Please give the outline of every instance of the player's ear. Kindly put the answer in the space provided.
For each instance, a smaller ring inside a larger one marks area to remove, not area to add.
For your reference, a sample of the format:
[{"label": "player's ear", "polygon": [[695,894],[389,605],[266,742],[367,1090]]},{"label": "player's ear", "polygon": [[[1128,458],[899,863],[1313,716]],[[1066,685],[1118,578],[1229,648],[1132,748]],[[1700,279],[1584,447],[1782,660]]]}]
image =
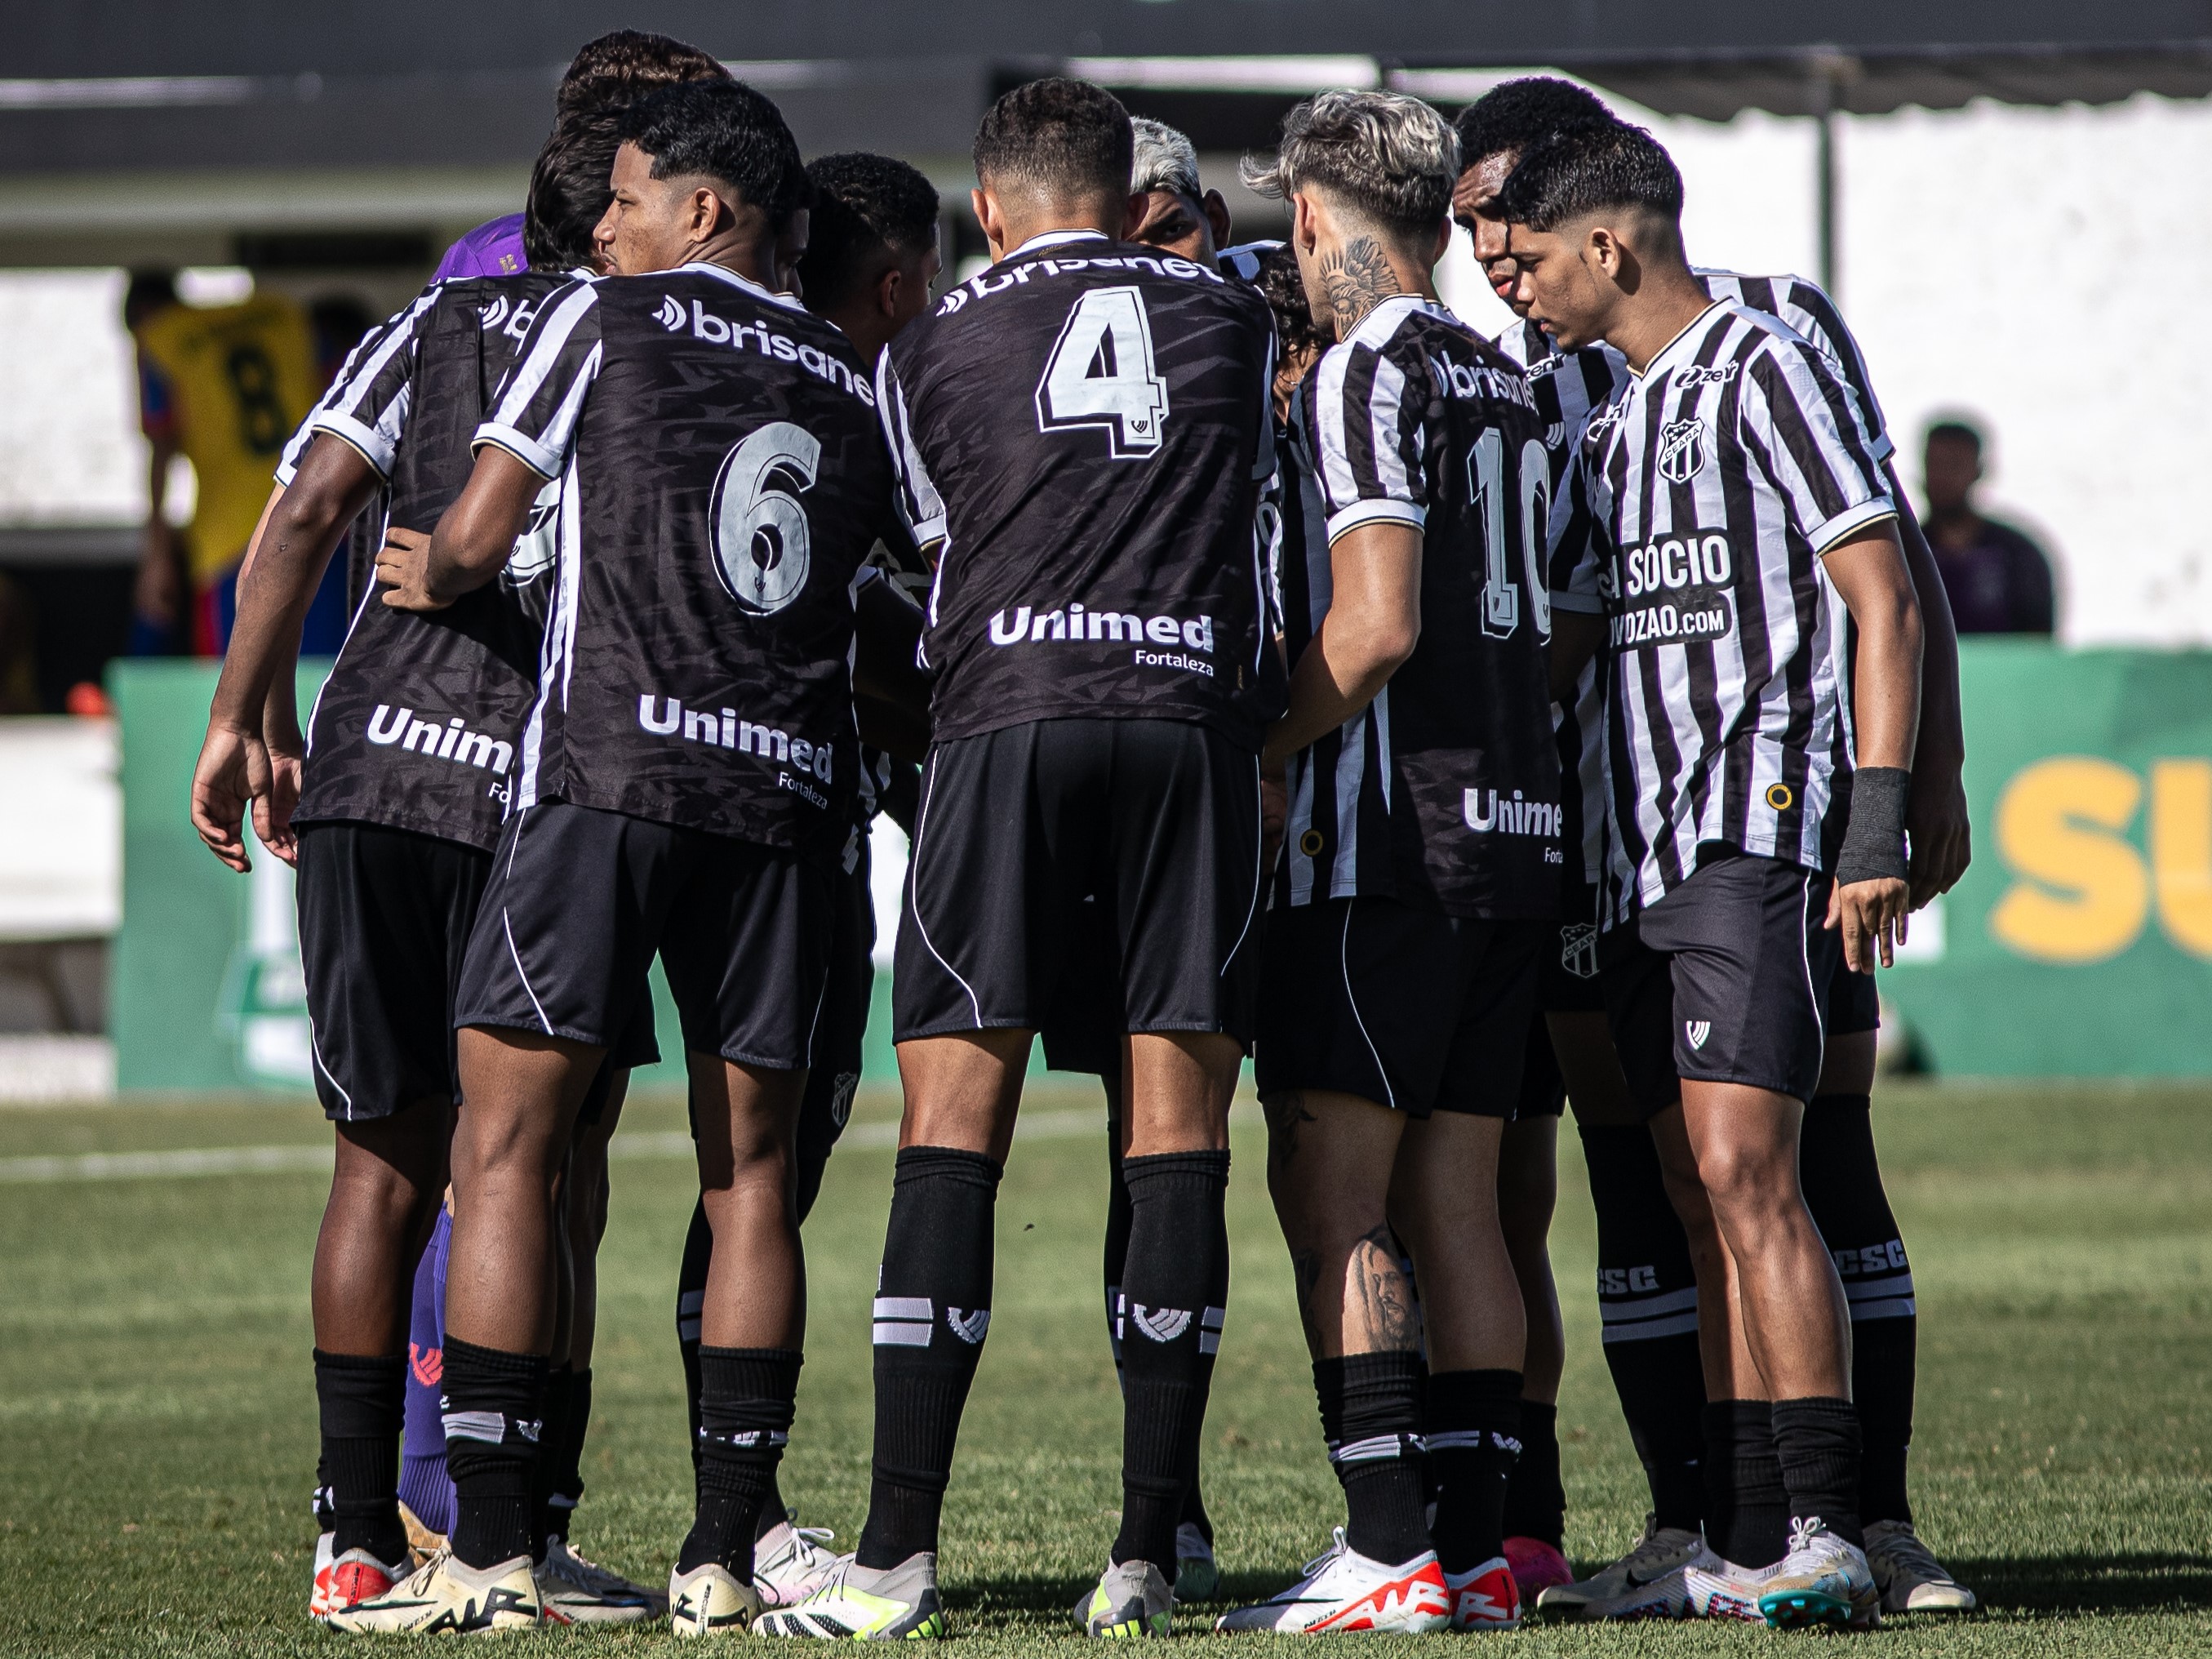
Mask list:
[{"label": "player's ear", "polygon": [[1437,227],[1426,263],[1431,270],[1444,257],[1449,249],[1454,229],[1453,222],[1448,214]]},{"label": "player's ear", "polygon": [[1202,204],[1204,213],[1211,229],[1216,250],[1230,246],[1232,234],[1232,221],[1229,207],[1218,190],[1210,189],[1205,192]]},{"label": "player's ear", "polygon": [[1292,241],[1295,251],[1310,255],[1316,250],[1320,234],[1320,219],[1314,198],[1303,191],[1292,194]]},{"label": "player's ear", "polygon": [[996,258],[1006,251],[1003,241],[1003,226],[995,197],[986,188],[980,185],[971,190],[971,210]]}]

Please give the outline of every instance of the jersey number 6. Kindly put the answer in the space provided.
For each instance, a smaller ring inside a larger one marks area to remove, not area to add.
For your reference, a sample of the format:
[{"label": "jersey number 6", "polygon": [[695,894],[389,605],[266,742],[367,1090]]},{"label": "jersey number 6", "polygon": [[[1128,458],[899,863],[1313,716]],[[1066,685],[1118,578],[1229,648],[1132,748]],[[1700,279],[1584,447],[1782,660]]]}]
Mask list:
[{"label": "jersey number 6", "polygon": [[1133,285],[1088,290],[1077,301],[1052,350],[1035,396],[1041,431],[1098,427],[1106,428],[1111,454],[1117,459],[1148,459],[1158,451],[1169,409],[1168,383],[1157,374],[1148,317],[1140,291]]},{"label": "jersey number 6", "polygon": [[803,492],[815,483],[821,453],[818,441],[796,424],[779,421],[760,428],[735,447],[723,462],[709,507],[716,571],[724,586],[744,610],[763,615],[780,611],[796,599],[805,586],[811,563],[810,527],[803,506],[793,495],[771,484],[778,472],[788,475]]},{"label": "jersey number 6", "polygon": [[[1507,522],[1506,438],[1493,426],[1482,431],[1468,459],[1468,483],[1480,517],[1484,545],[1481,628],[1486,636],[1503,639],[1513,635],[1521,617],[1520,594],[1514,582]],[[1548,505],[1549,479],[1547,455],[1541,443],[1531,439],[1522,447],[1516,469],[1520,553],[1538,638],[1547,640],[1551,634],[1551,607],[1541,556]]]}]

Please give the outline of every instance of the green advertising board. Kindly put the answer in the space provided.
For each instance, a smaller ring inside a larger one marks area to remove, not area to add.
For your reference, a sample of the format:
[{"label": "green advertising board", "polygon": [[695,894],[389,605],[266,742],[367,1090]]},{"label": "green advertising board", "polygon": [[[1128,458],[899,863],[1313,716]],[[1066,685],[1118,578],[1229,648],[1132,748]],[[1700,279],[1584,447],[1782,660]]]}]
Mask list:
[{"label": "green advertising board", "polygon": [[[1975,863],[1957,890],[1916,921],[1905,960],[1882,975],[1882,991],[1936,1070],[1947,1074],[2008,1076],[2212,1076],[2212,653],[2069,652],[2027,641],[1966,641],[1961,653]],[[264,855],[248,878],[225,871],[198,844],[186,817],[189,783],[214,686],[214,666],[192,661],[118,663],[111,679],[122,726],[125,916],[113,958],[112,1023],[122,1088],[300,1090],[310,1081],[290,872]],[[893,1079],[886,981],[878,978],[865,1074]],[[665,988],[653,975],[664,1054],[681,1051]],[[681,1082],[668,1061],[638,1075],[641,1086]],[[320,677],[312,665],[301,671],[303,704]]]}]

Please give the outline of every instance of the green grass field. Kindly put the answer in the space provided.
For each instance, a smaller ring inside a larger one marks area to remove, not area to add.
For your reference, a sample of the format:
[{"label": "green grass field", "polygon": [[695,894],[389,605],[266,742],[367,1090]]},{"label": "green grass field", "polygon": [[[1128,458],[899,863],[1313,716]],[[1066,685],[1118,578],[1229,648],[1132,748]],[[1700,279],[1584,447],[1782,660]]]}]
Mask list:
[{"label": "green grass field", "polygon": [[[1986,1613],[1963,1621],[1899,1619],[1861,1642],[1887,1655],[2212,1653],[2212,1091],[1892,1088],[1876,1105],[1891,1192],[1913,1254],[1923,1320],[1916,1492],[1923,1534],[1984,1600]],[[323,1183],[311,1170],[186,1178],[25,1182],[22,1164],[0,1165],[0,1653],[294,1654],[341,1643],[307,1621],[314,1435],[306,1279]],[[1102,1131],[1018,1146],[1001,1195],[995,1316],[949,1498],[944,1567],[957,1636],[971,1652],[1030,1652],[1066,1637],[1066,1613],[1109,1543],[1117,1496],[1118,1403],[1098,1310],[1097,1243],[1103,1204]],[[1319,1439],[1285,1267],[1263,1190],[1256,1111],[1240,1105],[1231,1215],[1237,1277],[1207,1431],[1206,1481],[1232,1590],[1271,1589],[1322,1543],[1340,1510]],[[642,1579],[661,1578],[689,1517],[689,1473],[670,1299],[692,1182],[684,1163],[660,1155],[617,1164],[579,1547]],[[870,1418],[868,1301],[888,1198],[890,1153],[857,1146],[837,1156],[808,1232],[814,1322],[785,1489],[807,1521],[852,1537],[864,1506]],[[1590,1562],[1624,1548],[1640,1524],[1643,1491],[1597,1347],[1590,1210],[1571,1133],[1554,1247],[1572,1349],[1561,1410],[1571,1554]],[[325,1132],[310,1106],[207,1103],[0,1112],[0,1161],[60,1154],[320,1143]],[[1534,1629],[1486,1640],[1527,1654],[1705,1654],[1821,1638],[1696,1626]],[[627,1636],[550,1635],[514,1644],[514,1651],[665,1645],[665,1629]],[[679,1105],[636,1103],[623,1136],[664,1135],[682,1127]],[[1032,1109],[1084,1109],[1091,1096],[1057,1091]],[[864,1097],[864,1121],[896,1109]]]}]

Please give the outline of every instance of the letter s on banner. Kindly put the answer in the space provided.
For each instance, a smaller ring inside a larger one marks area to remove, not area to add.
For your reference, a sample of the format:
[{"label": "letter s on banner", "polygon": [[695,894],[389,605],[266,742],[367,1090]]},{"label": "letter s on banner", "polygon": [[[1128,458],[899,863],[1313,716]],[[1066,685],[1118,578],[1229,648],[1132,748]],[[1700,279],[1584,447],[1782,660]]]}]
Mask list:
[{"label": "letter s on banner", "polygon": [[1990,931],[2002,944],[2033,961],[2075,964],[2100,962],[2124,951],[2138,936],[2148,912],[2151,884],[2143,860],[2122,836],[2136,814],[2143,792],[2140,780],[2124,767],[2093,757],[2055,757],[2027,767],[2012,779],[1997,805],[1996,830],[2001,855],[2020,878],[1989,914]]},{"label": "letter s on banner", "polygon": [[2166,933],[2178,948],[2200,958],[2212,959],[2212,761],[2193,757],[2160,759],[2152,765],[2148,845],[2160,919]]}]

